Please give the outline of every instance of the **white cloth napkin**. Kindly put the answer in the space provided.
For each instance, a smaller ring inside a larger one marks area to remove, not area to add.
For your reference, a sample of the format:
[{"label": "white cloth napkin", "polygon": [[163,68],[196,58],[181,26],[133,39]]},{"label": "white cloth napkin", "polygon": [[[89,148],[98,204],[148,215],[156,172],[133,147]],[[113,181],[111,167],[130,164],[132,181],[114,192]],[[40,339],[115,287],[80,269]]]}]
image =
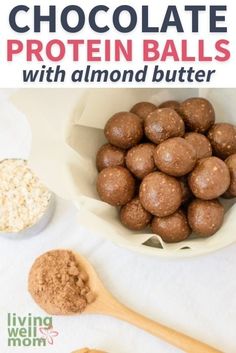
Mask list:
[{"label": "white cloth napkin", "polygon": [[[7,346],[7,313],[15,313],[24,317],[30,313],[34,316],[42,316],[46,315],[34,302],[27,291],[27,278],[30,267],[36,257],[48,250],[58,248],[67,248],[75,250],[86,256],[93,265],[106,286],[121,302],[147,316],[204,341],[227,353],[236,353],[236,278],[235,274],[236,262],[236,244],[230,247],[207,256],[177,260],[165,260],[154,257],[146,257],[119,247],[95,234],[91,234],[77,222],[77,211],[70,202],[58,199],[56,212],[50,225],[40,234],[31,238],[18,240],[0,238],[0,353],[41,353],[45,352],[68,353],[82,347],[99,348],[110,353],[177,353],[179,350],[128,324],[109,317],[95,316],[53,317],[53,327],[59,334],[54,340],[54,344],[43,348],[31,347],[19,347],[11,348]],[[3,96],[0,100],[0,158],[18,157],[27,158],[30,142],[30,134],[25,119],[15,112]]]}]

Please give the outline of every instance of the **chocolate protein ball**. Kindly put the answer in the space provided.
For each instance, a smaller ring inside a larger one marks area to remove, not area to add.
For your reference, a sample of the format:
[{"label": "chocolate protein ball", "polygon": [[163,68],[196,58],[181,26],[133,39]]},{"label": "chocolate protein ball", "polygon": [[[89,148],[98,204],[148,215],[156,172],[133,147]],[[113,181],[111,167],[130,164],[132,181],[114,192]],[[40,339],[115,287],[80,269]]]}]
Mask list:
[{"label": "chocolate protein ball", "polygon": [[139,102],[132,107],[130,111],[131,112],[137,115],[144,121],[149,114],[156,109],[158,108],[153,104],[149,102]]},{"label": "chocolate protein ball", "polygon": [[184,176],[179,179],[182,191],[182,204],[185,204],[193,198],[193,195],[190,189],[188,184],[187,177]]},{"label": "chocolate protein ball", "polygon": [[143,136],[143,131],[142,122],[140,117],[130,112],[119,112],[112,116],[108,121],[105,126],[104,132],[107,139],[111,144],[117,147],[121,148],[126,149],[130,148],[139,143]]},{"label": "chocolate protein ball", "polygon": [[144,143],[146,144],[142,144],[135,146],[129,150],[126,156],[126,165],[127,167],[137,178],[142,179],[148,174],[154,171],[156,168],[153,156],[155,149],[155,145],[154,145],[150,143]]},{"label": "chocolate protein ball", "polygon": [[175,110],[168,108],[163,108],[161,109],[157,109],[148,115],[144,122],[144,131],[149,140],[156,144],[158,144],[171,137],[182,136],[184,135],[185,131],[184,121],[178,114]]},{"label": "chocolate protein ball", "polygon": [[168,108],[176,110],[178,112],[180,105],[181,104],[177,101],[173,100],[169,100],[164,102],[158,106],[159,110],[161,108]]},{"label": "chocolate protein ball", "polygon": [[97,169],[99,172],[105,168],[113,166],[124,166],[125,164],[125,151],[110,144],[103,144],[105,145],[101,146],[97,153],[96,159],[96,163]]},{"label": "chocolate protein ball", "polygon": [[96,157],[96,163],[99,174],[97,180],[97,191],[101,200],[111,205],[119,208],[119,214],[120,222],[127,228],[134,231],[140,231],[151,225],[153,232],[161,236],[166,243],[177,242],[185,239],[192,233],[190,219],[196,233],[203,237],[214,234],[222,224],[224,211],[221,205],[218,201],[218,197],[229,198],[236,198],[236,126],[228,123],[215,123],[215,115],[214,108],[206,98],[195,97],[181,102],[174,100],[165,101],[157,107],[150,102],[142,101],[134,105],[129,112],[120,112],[112,116],[107,122],[103,132],[109,142],[100,147]]},{"label": "chocolate protein ball", "polygon": [[152,221],[151,226],[153,233],[157,234],[158,235],[167,243],[172,243],[179,242],[184,240],[191,234],[191,230],[188,223],[187,218],[185,214],[182,210],[177,211],[171,215],[165,217],[159,218],[161,217],[154,217]]},{"label": "chocolate protein ball", "polygon": [[185,175],[191,171],[192,171],[196,163],[197,159],[196,152],[192,145],[183,138],[179,137],[174,137],[176,138],[171,138],[163,142],[156,147],[154,154],[154,160],[157,167],[163,172],[169,175],[176,176],[181,176]]},{"label": "chocolate protein ball", "polygon": [[122,224],[126,227],[132,230],[141,230],[147,227],[151,220],[152,216],[149,212],[144,209],[138,197],[136,197],[121,208],[120,213],[120,219]]},{"label": "chocolate protein ball", "polygon": [[133,198],[135,191],[135,180],[131,174],[127,169],[123,167],[118,166],[116,167],[109,167],[102,170],[99,174],[97,180],[97,191],[101,200],[113,206],[121,206],[129,202]]},{"label": "chocolate protein ball", "polygon": [[232,154],[236,153],[236,128],[234,125],[226,123],[218,123],[214,125],[213,125],[211,129],[209,130],[208,137],[212,145],[214,153],[219,157],[223,159],[224,159],[231,155]]},{"label": "chocolate protein ball", "polygon": [[198,133],[192,132],[190,132],[185,134],[184,138],[193,146],[195,150],[197,155],[197,159],[200,159],[212,156],[212,148],[210,142],[206,137],[205,135]]},{"label": "chocolate protein ball", "polygon": [[205,237],[210,236],[217,232],[223,223],[224,215],[224,209],[218,200],[212,200],[208,201],[204,200],[196,199],[188,206],[188,221],[190,226],[195,233],[201,237]]},{"label": "chocolate protein ball", "polygon": [[222,195],[228,188],[230,184],[230,175],[229,170],[225,162],[220,159],[216,157],[210,157],[202,159],[198,162],[195,168],[189,176],[188,181],[191,190],[196,197],[205,200],[211,200],[216,198]]},{"label": "chocolate protein ball", "polygon": [[139,195],[140,201],[145,209],[152,214],[161,217],[167,216],[173,213],[178,209],[181,204],[182,200],[182,190],[179,181],[174,178],[164,174],[160,172],[153,172],[144,178],[142,182],[140,187],[140,191]]},{"label": "chocolate protein ball", "polygon": [[236,197],[236,154],[232,154],[232,155],[228,157],[225,161],[226,164],[229,169],[230,175],[230,185],[226,193],[226,197],[228,194],[228,197]]},{"label": "chocolate protein ball", "polygon": [[191,98],[186,100],[180,104],[180,111],[183,118],[186,124],[191,131],[203,133],[207,131],[214,123],[215,119],[215,114],[214,109],[210,102],[203,98]]}]

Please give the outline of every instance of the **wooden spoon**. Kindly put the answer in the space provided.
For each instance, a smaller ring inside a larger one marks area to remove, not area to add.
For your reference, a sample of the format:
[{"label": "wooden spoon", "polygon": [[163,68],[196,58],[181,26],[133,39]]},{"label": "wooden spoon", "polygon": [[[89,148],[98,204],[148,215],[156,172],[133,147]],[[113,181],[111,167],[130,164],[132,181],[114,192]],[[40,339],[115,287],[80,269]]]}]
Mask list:
[{"label": "wooden spoon", "polygon": [[176,347],[181,349],[186,352],[193,353],[223,353],[223,352],[184,334],[176,331],[170,328],[147,318],[133,311],[117,301],[106,289],[103,285],[97,274],[92,266],[85,258],[78,254],[74,253],[81,268],[88,274],[89,278],[88,284],[97,297],[94,302],[88,305],[83,313],[92,314],[99,314],[112,316],[121,320],[123,320],[140,328],[166,341]]}]

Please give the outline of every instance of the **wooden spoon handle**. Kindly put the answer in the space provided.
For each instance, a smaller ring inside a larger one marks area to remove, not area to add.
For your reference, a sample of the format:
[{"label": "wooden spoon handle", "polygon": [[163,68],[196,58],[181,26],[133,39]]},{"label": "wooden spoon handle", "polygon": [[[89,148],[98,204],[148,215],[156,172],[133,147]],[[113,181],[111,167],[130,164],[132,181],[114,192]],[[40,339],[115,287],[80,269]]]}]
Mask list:
[{"label": "wooden spoon handle", "polygon": [[158,337],[179,348],[186,352],[191,353],[224,353],[208,345],[186,335],[182,333],[178,332],[159,323],[153,321],[133,311],[126,307],[121,304],[114,301],[113,306],[108,309],[106,314],[113,316],[117,318],[128,322],[148,332],[153,335]]}]

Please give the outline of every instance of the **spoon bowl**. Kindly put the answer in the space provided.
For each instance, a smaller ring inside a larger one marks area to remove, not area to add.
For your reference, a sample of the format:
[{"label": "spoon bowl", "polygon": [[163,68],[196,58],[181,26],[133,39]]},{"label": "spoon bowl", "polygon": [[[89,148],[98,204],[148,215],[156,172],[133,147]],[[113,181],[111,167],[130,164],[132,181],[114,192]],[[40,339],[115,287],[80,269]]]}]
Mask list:
[{"label": "spoon bowl", "polygon": [[113,296],[104,286],[92,265],[82,256],[74,252],[74,254],[81,268],[87,273],[89,278],[88,285],[95,295],[95,300],[85,308],[83,314],[98,314],[111,316],[129,323],[146,331],[151,334],[164,340],[176,347],[181,349],[186,352],[191,353],[223,353],[223,352],[195,339],[159,323],[149,319],[137,313],[123,305],[116,299]]}]

